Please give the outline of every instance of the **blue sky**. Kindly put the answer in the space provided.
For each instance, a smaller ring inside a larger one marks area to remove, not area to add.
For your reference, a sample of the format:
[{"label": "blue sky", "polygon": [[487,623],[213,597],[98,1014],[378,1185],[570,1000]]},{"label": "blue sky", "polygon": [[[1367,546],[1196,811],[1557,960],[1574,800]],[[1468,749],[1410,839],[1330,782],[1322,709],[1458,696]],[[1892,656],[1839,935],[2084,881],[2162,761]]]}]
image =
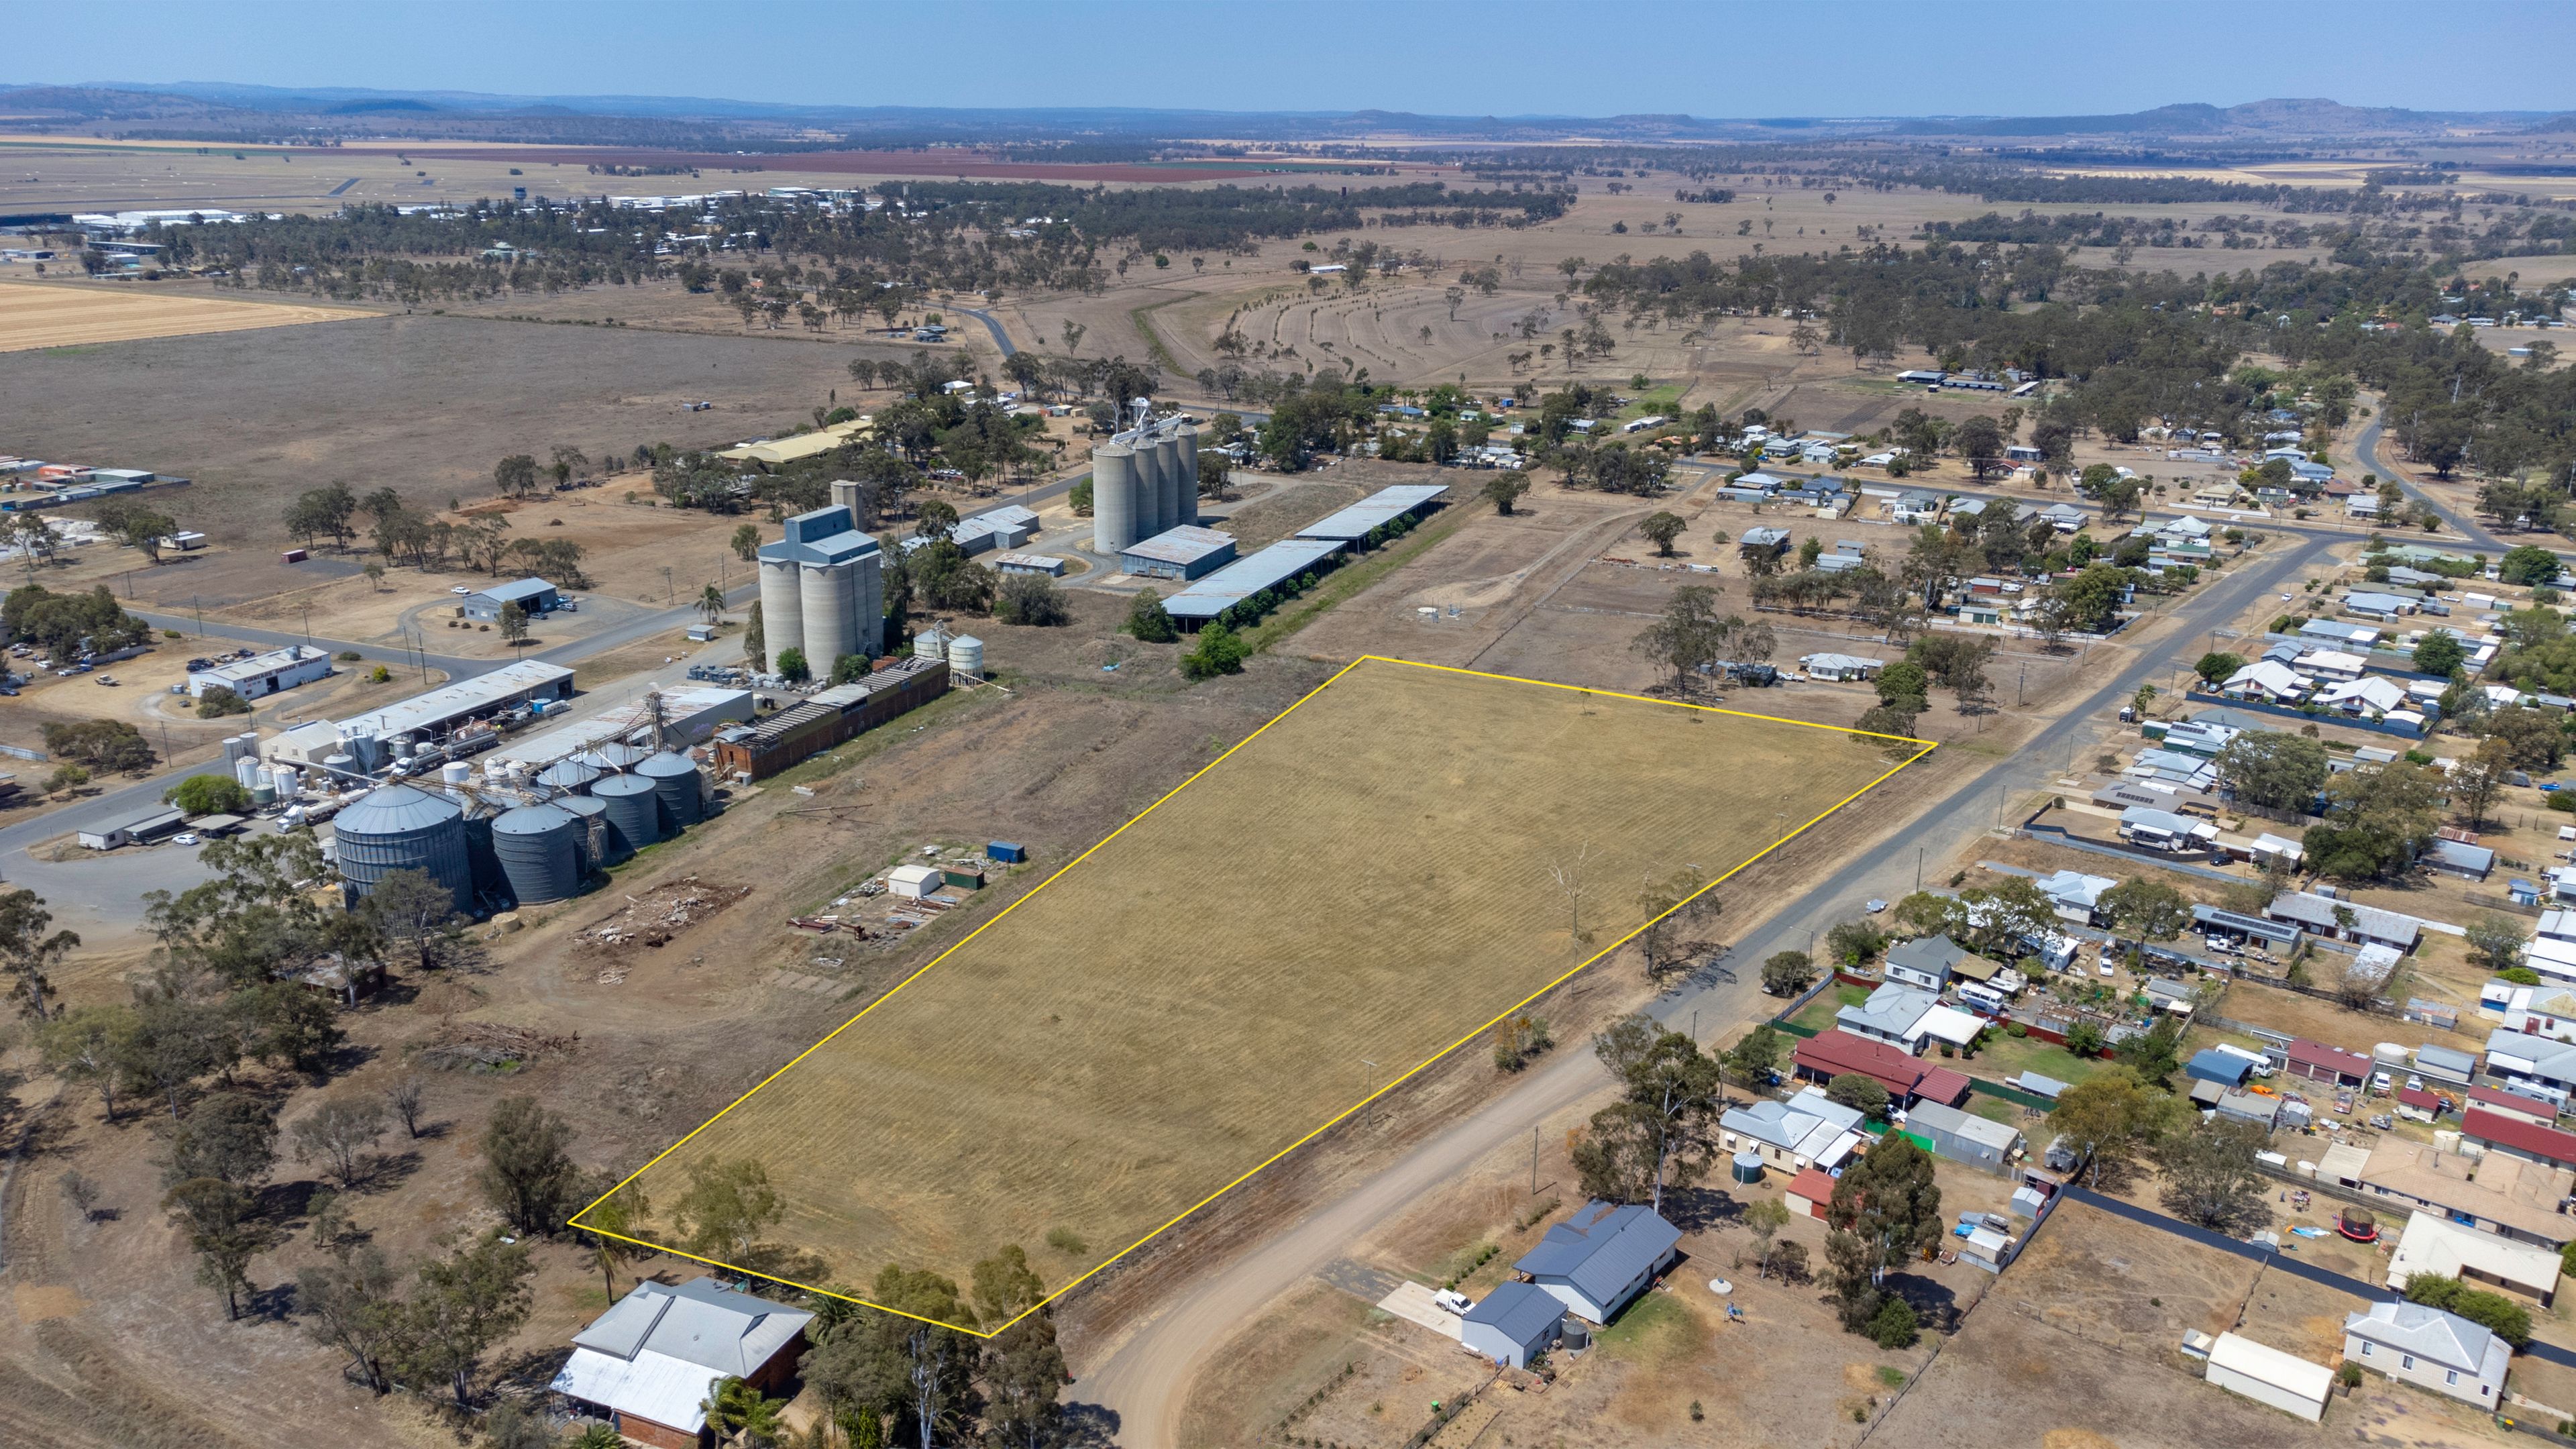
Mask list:
[{"label": "blue sky", "polygon": [[811,103],[947,106],[1106,105],[1253,110],[1383,109],[1470,115],[1686,113],[1702,117],[2109,113],[2193,100],[2224,104],[2284,95],[2427,109],[2576,109],[2576,83],[2563,59],[2576,35],[2576,5],[2514,1],[2391,4],[2373,0],[2016,4],[1955,0],[1658,4],[1302,0],[1298,3],[1033,3],[1029,0],[916,0],[900,5],[557,0],[202,4],[136,0],[113,5],[20,3],[0,9],[0,82],[212,81],[565,95],[689,95]]}]

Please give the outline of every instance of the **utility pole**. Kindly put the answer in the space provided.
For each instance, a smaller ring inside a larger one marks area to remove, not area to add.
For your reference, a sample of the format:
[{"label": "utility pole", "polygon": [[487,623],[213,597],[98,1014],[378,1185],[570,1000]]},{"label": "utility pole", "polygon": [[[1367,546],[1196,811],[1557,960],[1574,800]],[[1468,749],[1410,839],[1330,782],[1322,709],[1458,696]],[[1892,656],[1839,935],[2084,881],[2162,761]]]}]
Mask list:
[{"label": "utility pole", "polygon": [[1538,1163],[1541,1125],[1534,1123],[1533,1130],[1531,1168],[1531,1194],[1534,1198],[1538,1190]]},{"label": "utility pole", "polygon": [[1918,845],[1918,865],[1915,889],[1918,894],[1922,889],[1922,883],[1925,848]]}]

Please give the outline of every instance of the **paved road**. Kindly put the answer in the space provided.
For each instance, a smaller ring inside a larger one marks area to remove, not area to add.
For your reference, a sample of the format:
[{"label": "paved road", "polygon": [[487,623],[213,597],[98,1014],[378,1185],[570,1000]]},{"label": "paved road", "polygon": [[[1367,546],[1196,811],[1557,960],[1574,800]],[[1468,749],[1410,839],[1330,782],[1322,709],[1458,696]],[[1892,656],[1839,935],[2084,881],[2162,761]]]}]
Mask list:
[{"label": "paved road", "polygon": [[[1346,1253],[1350,1244],[1424,1195],[1455,1180],[1486,1154],[1526,1138],[1539,1124],[1577,1108],[1608,1084],[1592,1055],[1570,1043],[1514,1087],[1411,1152],[1181,1291],[1079,1379],[1073,1397],[1110,1410],[1129,1449],[1172,1449],[1180,1399],[1210,1354],[1247,1318]],[[1955,844],[1995,825],[1998,807],[2059,776],[2085,737],[2144,683],[2155,682],[2199,651],[2202,630],[2221,624],[2311,565],[2329,541],[2315,538],[2272,558],[2239,566],[2179,605],[2173,613],[2185,623],[2012,754],[1966,781],[1907,829],[1843,865],[1768,923],[1736,942],[1728,960],[1746,968],[1781,949],[1804,947],[1834,925],[1858,915],[1867,898],[1896,899],[1915,887],[1922,859],[1945,858]],[[1765,1015],[1755,971],[1747,970],[1657,1000],[1651,1014],[1714,1038],[1733,1024]]]},{"label": "paved road", "polygon": [[2495,557],[2512,546],[2500,540],[2473,517],[2463,515],[2405,480],[2392,464],[2392,455],[2385,450],[2384,409],[2377,411],[2356,438],[2355,449],[2360,466],[2380,478],[2397,480],[2403,493],[2415,503],[2432,511],[2457,537]]},{"label": "paved road", "polygon": [[966,316],[974,318],[986,328],[1005,359],[1015,355],[1019,349],[1002,325],[989,312],[971,308],[960,307],[953,309]]}]

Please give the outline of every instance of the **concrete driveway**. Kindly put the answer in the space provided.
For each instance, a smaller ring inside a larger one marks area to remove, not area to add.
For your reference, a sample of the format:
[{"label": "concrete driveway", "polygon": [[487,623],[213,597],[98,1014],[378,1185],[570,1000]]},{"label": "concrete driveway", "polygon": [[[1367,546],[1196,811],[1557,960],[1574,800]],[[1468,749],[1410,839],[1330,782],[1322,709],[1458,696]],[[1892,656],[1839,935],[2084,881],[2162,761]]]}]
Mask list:
[{"label": "concrete driveway", "polygon": [[1395,1316],[1428,1328],[1453,1340],[1462,1340],[1464,1322],[1460,1316],[1437,1306],[1434,1300],[1434,1290],[1423,1284],[1406,1281],[1376,1303],[1378,1308]]}]

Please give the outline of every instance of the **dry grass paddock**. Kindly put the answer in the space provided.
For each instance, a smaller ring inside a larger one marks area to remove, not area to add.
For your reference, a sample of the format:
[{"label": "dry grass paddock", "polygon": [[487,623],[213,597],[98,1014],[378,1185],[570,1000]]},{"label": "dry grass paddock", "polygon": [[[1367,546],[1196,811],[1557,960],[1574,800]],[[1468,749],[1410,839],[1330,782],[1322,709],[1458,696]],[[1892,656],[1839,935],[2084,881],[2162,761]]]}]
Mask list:
[{"label": "dry grass paddock", "polygon": [[98,287],[0,284],[0,352],[266,328],[347,319],[368,314],[341,308],[118,291]]},{"label": "dry grass paddock", "polygon": [[[1606,951],[1644,921],[1643,889],[1693,865],[1714,880],[1892,772],[1883,750],[1814,726],[1371,659],[1348,670],[675,1147],[640,1174],[654,1204],[674,1203],[696,1166],[756,1159],[787,1200],[780,1240],[825,1259],[834,1284],[862,1283],[888,1261],[955,1276],[1008,1243],[1026,1247],[1053,1289],[1069,1286]],[[1580,922],[1553,871],[1581,859]]]}]

